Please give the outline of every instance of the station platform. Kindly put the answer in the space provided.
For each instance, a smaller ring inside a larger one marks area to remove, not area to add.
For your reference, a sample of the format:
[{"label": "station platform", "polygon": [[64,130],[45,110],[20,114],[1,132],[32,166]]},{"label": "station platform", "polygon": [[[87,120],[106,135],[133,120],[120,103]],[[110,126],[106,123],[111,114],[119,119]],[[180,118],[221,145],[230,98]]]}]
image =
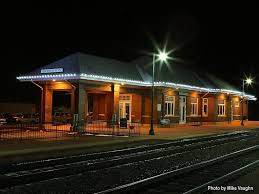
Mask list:
[{"label": "station platform", "polygon": [[0,141],[0,163],[13,162],[24,160],[30,160],[53,157],[59,157],[59,156],[93,152],[97,152],[115,149],[120,149],[147,144],[159,143],[179,139],[202,136],[239,131],[245,131],[259,128],[259,121],[246,121],[242,127],[239,121],[227,124],[195,125],[196,126],[188,125],[180,125],[168,128],[155,127],[155,135],[149,135],[149,126],[142,126],[140,130],[140,136],[129,137],[125,136],[107,136],[103,135],[91,136],[73,136],[64,138],[52,139],[34,139],[22,141]]}]

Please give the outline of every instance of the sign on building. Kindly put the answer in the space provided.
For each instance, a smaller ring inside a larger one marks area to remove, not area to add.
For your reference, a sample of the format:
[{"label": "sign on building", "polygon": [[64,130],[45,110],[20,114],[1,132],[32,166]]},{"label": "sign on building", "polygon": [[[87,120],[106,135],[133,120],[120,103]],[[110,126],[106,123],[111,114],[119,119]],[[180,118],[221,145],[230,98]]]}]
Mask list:
[{"label": "sign on building", "polygon": [[58,73],[63,72],[63,68],[51,68],[47,69],[41,69],[41,73]]},{"label": "sign on building", "polygon": [[161,111],[161,104],[157,104],[157,111]]}]

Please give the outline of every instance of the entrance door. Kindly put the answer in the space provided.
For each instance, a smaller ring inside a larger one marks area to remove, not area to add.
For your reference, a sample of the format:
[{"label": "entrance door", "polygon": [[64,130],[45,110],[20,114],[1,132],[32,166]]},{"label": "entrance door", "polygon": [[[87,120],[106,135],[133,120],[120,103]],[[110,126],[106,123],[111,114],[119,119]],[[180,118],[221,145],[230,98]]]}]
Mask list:
[{"label": "entrance door", "polygon": [[126,99],[124,95],[121,99],[120,97],[119,108],[119,119],[122,118],[127,118],[127,121],[130,122],[131,122],[131,100],[129,95],[127,99],[127,96]]},{"label": "entrance door", "polygon": [[180,112],[179,110],[180,113],[179,124],[185,124],[186,122],[186,96],[179,96],[179,108]]}]

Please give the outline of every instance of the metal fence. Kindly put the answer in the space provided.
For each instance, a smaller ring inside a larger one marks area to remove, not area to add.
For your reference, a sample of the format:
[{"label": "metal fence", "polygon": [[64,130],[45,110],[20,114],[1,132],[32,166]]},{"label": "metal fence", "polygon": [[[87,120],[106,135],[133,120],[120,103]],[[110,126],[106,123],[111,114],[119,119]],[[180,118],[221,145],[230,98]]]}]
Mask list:
[{"label": "metal fence", "polygon": [[128,122],[126,125],[128,126],[123,126],[123,127],[119,124],[115,124],[113,121],[109,120],[96,120],[98,121],[86,122],[85,121],[83,128],[85,131],[86,132],[92,134],[97,134],[116,135],[120,135],[135,136],[140,135],[140,128],[141,124],[136,122]]},{"label": "metal fence", "polygon": [[141,123],[127,123],[127,126],[121,127],[120,124],[116,124],[109,120],[96,120],[98,121],[84,122],[79,122],[73,125],[70,123],[64,123],[52,122],[40,124],[38,123],[19,123],[3,125],[0,125],[0,140],[16,140],[39,139],[51,139],[56,138],[56,139],[65,137],[78,136],[92,134],[114,135],[116,136],[120,135],[129,136],[136,136],[140,135],[140,129]]}]

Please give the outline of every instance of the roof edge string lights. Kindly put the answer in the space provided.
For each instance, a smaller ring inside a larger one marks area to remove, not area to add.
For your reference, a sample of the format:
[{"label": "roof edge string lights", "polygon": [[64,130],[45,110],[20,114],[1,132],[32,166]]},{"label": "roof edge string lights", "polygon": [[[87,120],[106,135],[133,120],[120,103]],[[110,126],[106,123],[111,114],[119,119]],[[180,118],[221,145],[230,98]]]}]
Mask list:
[{"label": "roof edge string lights", "polygon": [[[79,74],[72,73],[69,73],[65,74],[53,74],[41,75],[19,76],[15,78],[21,81],[32,81],[30,80],[38,81],[53,80],[55,77],[55,80],[74,79],[81,79],[97,81],[110,82],[122,83],[131,85],[142,86],[151,87],[152,83],[151,82],[141,81],[130,79],[126,79],[114,77],[98,75],[91,74],[87,74],[83,73],[79,75]],[[223,89],[209,88],[194,86],[184,84],[180,84],[169,82],[159,81],[154,83],[155,86],[176,88],[190,90],[202,92],[219,93],[223,93],[236,95],[241,96],[242,92],[234,90]],[[257,100],[256,96],[245,94],[244,96],[250,100]]]}]

